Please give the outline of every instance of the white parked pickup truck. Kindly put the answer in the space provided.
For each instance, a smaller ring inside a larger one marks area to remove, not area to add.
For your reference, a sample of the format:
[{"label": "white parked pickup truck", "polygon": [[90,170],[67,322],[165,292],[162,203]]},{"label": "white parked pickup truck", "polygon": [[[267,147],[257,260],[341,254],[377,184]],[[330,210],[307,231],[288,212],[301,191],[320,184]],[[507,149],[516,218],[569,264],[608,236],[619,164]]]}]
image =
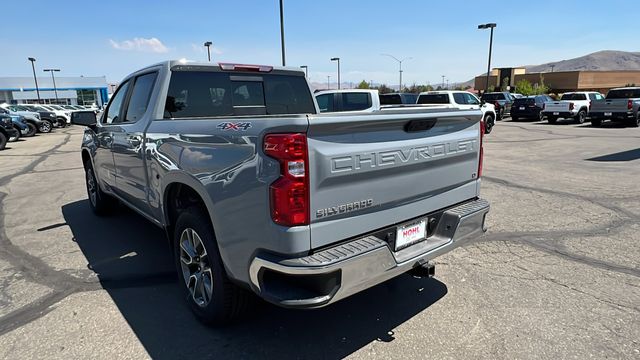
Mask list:
[{"label": "white parked pickup truck", "polygon": [[495,107],[493,104],[487,103],[483,103],[472,93],[465,91],[431,91],[420,93],[416,104],[425,105],[441,105],[450,108],[458,108],[463,110],[468,109],[480,109],[482,112],[485,125],[485,133],[490,133],[495,123],[496,116]]},{"label": "white parked pickup truck", "polygon": [[595,100],[601,100],[605,98],[601,93],[595,92],[570,92],[562,95],[561,99],[559,101],[547,102],[544,104],[544,108],[541,113],[541,117],[545,117],[551,125],[561,118],[566,119],[573,119],[576,123],[583,124],[589,113],[591,106],[591,102]]}]

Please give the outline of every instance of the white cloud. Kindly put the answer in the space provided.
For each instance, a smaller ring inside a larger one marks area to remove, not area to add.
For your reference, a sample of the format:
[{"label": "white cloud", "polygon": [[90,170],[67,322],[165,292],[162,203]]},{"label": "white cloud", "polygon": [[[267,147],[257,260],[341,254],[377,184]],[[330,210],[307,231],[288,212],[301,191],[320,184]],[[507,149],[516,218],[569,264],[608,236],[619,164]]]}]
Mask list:
[{"label": "white cloud", "polygon": [[140,38],[136,37],[131,40],[125,40],[120,42],[109,39],[110,44],[113,48],[118,50],[133,51],[149,52],[158,53],[165,53],[169,51],[169,50],[159,39],[154,37],[150,38]]}]

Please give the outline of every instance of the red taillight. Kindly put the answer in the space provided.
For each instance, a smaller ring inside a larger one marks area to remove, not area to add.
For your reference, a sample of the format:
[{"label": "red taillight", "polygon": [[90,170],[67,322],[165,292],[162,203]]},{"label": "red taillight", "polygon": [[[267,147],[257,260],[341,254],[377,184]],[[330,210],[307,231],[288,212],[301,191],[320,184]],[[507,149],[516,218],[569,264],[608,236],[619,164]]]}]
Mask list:
[{"label": "red taillight", "polygon": [[571,102],[569,104],[569,110],[573,110],[574,108],[574,104],[575,103]]},{"label": "red taillight", "polygon": [[231,71],[245,71],[266,72],[270,72],[274,69],[272,66],[260,65],[237,64],[227,63],[218,63],[218,64],[222,70]]},{"label": "red taillight", "polygon": [[270,185],[271,216],[275,223],[285,226],[300,226],[309,224],[309,193],[308,170],[308,154],[306,133],[289,133],[287,134],[270,134],[265,136],[263,149],[266,155],[278,160],[280,164],[280,178]]},{"label": "red taillight", "polygon": [[478,165],[477,178],[479,178],[482,176],[483,162],[483,139],[485,132],[485,126],[486,126],[485,122],[481,120],[480,125],[480,138],[479,157],[479,161]]},{"label": "red taillight", "polygon": [[628,100],[627,107],[628,110],[632,110],[633,108],[633,102],[632,100]]},{"label": "red taillight", "polygon": [[496,101],[495,103],[494,101],[494,105],[496,109],[500,107],[500,103]]}]

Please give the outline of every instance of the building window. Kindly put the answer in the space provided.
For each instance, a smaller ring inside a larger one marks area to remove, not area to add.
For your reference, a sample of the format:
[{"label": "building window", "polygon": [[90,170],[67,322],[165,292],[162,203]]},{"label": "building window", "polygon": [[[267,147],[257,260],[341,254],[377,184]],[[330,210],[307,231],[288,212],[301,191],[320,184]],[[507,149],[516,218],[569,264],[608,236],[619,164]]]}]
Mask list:
[{"label": "building window", "polygon": [[77,101],[79,105],[91,105],[95,104],[97,105],[98,103],[95,90],[87,89],[80,89],[82,90],[77,90]]}]

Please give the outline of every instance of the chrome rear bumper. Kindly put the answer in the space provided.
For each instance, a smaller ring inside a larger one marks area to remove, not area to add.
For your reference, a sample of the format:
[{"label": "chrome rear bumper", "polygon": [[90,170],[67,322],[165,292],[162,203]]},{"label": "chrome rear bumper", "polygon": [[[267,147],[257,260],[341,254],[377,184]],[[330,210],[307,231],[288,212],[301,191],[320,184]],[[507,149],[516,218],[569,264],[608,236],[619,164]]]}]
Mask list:
[{"label": "chrome rear bumper", "polygon": [[356,239],[315,253],[306,257],[283,259],[267,254],[257,255],[252,261],[250,267],[250,277],[252,290],[266,300],[283,307],[310,308],[325,306],[394,277],[468,242],[483,234],[486,230],[485,219],[490,207],[486,200],[478,199],[461,204],[438,213],[438,221],[432,234],[426,240],[396,252],[392,251],[387,240],[372,235]]}]

